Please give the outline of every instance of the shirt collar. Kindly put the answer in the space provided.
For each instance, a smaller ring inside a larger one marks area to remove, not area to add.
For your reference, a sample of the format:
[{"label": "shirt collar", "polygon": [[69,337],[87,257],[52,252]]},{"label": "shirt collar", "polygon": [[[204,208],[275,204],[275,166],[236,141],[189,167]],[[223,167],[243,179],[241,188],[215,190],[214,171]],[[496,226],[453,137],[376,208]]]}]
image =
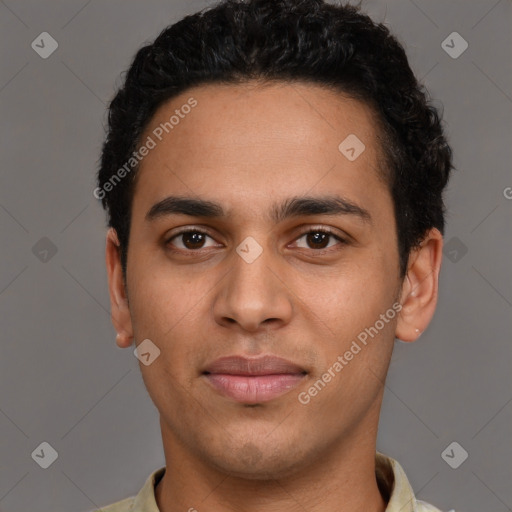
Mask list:
[{"label": "shirt collar", "polygon": [[388,502],[385,512],[418,512],[417,503],[413,490],[401,465],[395,460],[378,452],[376,454],[376,474],[377,480],[381,493]]},{"label": "shirt collar", "polygon": [[166,467],[164,466],[153,472],[147,479],[143,487],[137,495],[134,500],[132,508],[133,512],[160,512],[157,506],[155,496],[155,487],[158,483],[164,474]]},{"label": "shirt collar", "polygon": [[[418,508],[414,493],[407,478],[403,469],[397,461],[377,451],[376,456],[376,476],[380,492],[388,502],[385,512],[422,512]],[[166,470],[165,466],[154,471],[147,479],[143,487],[134,499],[132,512],[160,512],[157,506],[155,496],[155,487],[163,476]]]}]

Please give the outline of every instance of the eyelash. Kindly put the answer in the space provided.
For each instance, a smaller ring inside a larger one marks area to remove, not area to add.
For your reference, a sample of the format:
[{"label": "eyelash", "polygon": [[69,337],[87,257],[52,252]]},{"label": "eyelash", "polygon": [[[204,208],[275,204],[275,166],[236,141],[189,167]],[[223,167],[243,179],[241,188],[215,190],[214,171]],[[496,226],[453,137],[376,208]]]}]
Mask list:
[{"label": "eyelash", "polygon": [[[175,233],[164,242],[166,247],[173,253],[186,254],[192,255],[201,251],[201,248],[197,249],[173,249],[169,247],[172,240],[188,233],[195,233],[208,236],[213,239],[213,237],[207,232],[193,227],[191,228],[187,228]],[[348,245],[347,241],[328,228],[321,227],[323,228],[311,228],[299,234],[295,239],[295,242],[305,235],[313,233],[320,233],[329,235],[337,240],[342,245]],[[322,249],[308,249],[322,255],[325,251],[329,252],[332,248],[324,248]]]}]

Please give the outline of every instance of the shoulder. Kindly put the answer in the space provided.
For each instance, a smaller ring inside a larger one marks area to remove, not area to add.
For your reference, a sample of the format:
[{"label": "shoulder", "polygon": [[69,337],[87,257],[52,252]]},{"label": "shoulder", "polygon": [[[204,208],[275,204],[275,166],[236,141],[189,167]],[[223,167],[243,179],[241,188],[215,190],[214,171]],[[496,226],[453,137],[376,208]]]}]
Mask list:
[{"label": "shoulder", "polygon": [[129,497],[117,502],[107,505],[95,510],[94,512],[128,512],[132,511],[134,501],[135,497]]},{"label": "shoulder", "polygon": [[[386,512],[405,512],[405,510],[411,510],[414,512],[442,512],[440,509],[431,504],[416,498],[413,490],[401,465],[395,459],[378,452],[376,454],[376,475],[379,488],[388,501]],[[448,512],[454,512],[453,509]]]},{"label": "shoulder", "polygon": [[140,490],[137,495],[129,497],[111,504],[102,507],[89,512],[159,512],[155,497],[155,486],[160,480],[165,472],[165,466],[164,466],[157,469],[151,473]]},{"label": "shoulder", "polygon": [[[430,504],[424,501],[420,500],[416,500],[417,509],[416,507],[417,512],[442,512],[441,510]],[[454,511],[449,511],[452,512]]]}]

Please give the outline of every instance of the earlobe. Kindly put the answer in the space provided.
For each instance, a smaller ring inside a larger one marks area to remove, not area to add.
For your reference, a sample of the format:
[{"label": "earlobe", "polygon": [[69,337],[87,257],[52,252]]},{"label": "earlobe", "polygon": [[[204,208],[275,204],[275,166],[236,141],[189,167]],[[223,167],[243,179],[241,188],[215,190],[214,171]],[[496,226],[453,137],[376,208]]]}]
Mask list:
[{"label": "earlobe", "polygon": [[118,237],[116,232],[112,227],[107,231],[106,242],[106,260],[111,308],[111,320],[117,332],[116,341],[117,345],[121,348],[127,348],[132,344],[133,336],[131,318],[124,279],[121,266]]},{"label": "earlobe", "polygon": [[427,327],[433,317],[437,303],[439,274],[441,266],[443,239],[438,229],[432,228],[427,234],[419,247],[412,250],[409,259],[407,273],[402,285],[400,300],[402,307],[398,318],[395,335],[398,339],[407,342],[415,341]]},{"label": "earlobe", "polygon": [[132,345],[133,337],[128,335],[129,334],[122,332],[124,333],[117,333],[116,336],[116,344],[117,344],[119,348],[127,348]]}]

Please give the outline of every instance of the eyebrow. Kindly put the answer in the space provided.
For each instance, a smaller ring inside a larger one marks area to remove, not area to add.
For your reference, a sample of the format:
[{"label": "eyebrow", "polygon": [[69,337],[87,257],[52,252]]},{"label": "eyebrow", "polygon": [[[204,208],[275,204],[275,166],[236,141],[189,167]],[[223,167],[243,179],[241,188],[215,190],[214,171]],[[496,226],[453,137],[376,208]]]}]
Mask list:
[{"label": "eyebrow", "polygon": [[[355,217],[371,225],[372,219],[369,211],[346,199],[337,195],[316,197],[312,196],[297,196],[289,198],[280,204],[275,204],[271,207],[269,217],[272,222],[277,223],[292,217],[321,215],[347,215]],[[179,196],[169,196],[153,205],[145,216],[146,221],[150,222],[166,216],[177,215],[184,215],[193,217],[214,218],[223,218],[228,216],[221,204],[208,200]]]}]

